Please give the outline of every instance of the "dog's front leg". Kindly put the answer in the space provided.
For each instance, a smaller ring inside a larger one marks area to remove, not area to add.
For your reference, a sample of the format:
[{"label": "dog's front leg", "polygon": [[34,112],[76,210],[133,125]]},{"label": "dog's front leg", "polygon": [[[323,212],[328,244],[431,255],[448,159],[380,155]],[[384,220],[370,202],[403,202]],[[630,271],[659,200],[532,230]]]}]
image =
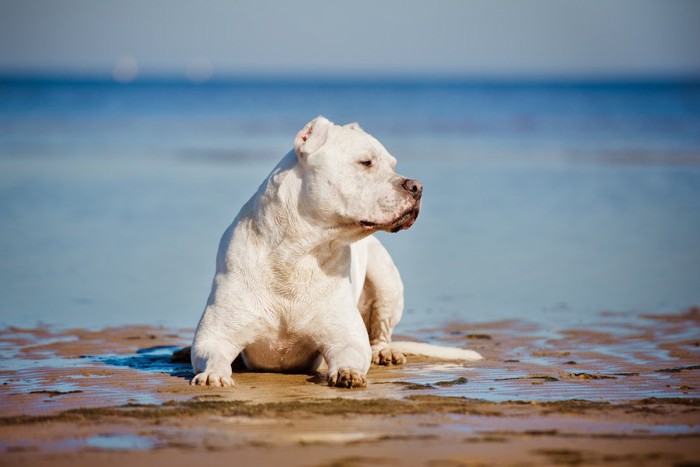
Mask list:
[{"label": "dog's front leg", "polygon": [[[328,365],[327,381],[330,386],[350,388],[359,387],[365,387],[367,383],[366,375],[370,367],[372,354],[364,324],[358,313],[353,311],[344,316],[342,320],[335,321],[324,337],[325,344],[322,348],[321,352]],[[338,326],[342,321],[345,326]]]},{"label": "dog's front leg", "polygon": [[359,308],[364,318],[372,349],[372,362],[380,365],[403,364],[406,360],[404,355],[391,347],[391,336],[402,315],[404,303],[404,287],[399,272],[389,254],[380,242],[374,237],[368,237],[365,243],[368,256],[364,286],[360,299]]},{"label": "dog's front leg", "polygon": [[191,355],[192,364],[195,375],[190,384],[225,387],[234,385],[232,374],[231,364],[238,355],[253,339],[254,329],[249,320],[241,319],[243,314],[239,314],[235,317],[225,309],[214,305],[208,305],[197,328],[192,346]]}]

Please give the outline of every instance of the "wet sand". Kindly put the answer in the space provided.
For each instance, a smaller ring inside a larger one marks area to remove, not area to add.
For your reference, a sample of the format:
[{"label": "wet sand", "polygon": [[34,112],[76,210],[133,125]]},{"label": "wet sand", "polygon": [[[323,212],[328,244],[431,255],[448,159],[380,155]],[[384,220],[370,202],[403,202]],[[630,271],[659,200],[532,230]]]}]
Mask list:
[{"label": "wet sand", "polygon": [[354,466],[359,465],[699,465],[700,454],[700,308],[672,315],[601,314],[599,324],[576,328],[557,328],[518,320],[467,325],[458,323],[406,337],[479,350],[486,359],[465,365],[411,357],[404,367],[371,367],[367,389],[346,390],[327,387],[320,376],[235,372],[235,389],[189,387],[191,370],[178,351],[189,344],[192,330],[132,326],[91,331],[82,329],[4,329],[0,335],[0,349],[4,354],[0,370],[0,465],[134,465],[216,463],[246,465]]}]

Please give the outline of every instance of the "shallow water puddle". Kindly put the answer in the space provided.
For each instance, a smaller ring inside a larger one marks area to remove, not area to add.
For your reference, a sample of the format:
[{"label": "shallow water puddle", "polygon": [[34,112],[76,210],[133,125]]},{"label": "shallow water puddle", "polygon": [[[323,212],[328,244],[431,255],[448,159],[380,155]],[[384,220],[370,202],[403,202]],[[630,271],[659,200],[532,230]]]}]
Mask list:
[{"label": "shallow water puddle", "polygon": [[84,445],[89,448],[109,450],[146,450],[153,449],[157,444],[156,440],[131,434],[120,434],[116,435],[98,435],[89,437],[84,440]]},{"label": "shallow water puddle", "polygon": [[[154,340],[182,340],[170,331],[140,327],[134,328],[126,327],[100,331],[79,330],[53,331],[43,328],[35,330],[23,330],[7,329],[0,332],[0,348],[7,357],[0,362],[0,410],[7,415],[18,413],[43,413],[72,408],[132,404],[156,404],[164,401],[155,394],[163,382],[155,378],[134,378],[131,368],[174,376],[186,373],[183,365],[168,363],[172,352],[177,346],[153,346]],[[135,353],[99,355],[106,352],[122,352],[132,349]],[[149,348],[138,348],[141,342],[150,344]]]},{"label": "shallow water puddle", "polygon": [[174,353],[182,348],[178,346],[155,346],[138,350],[135,355],[119,355],[97,356],[91,358],[95,361],[103,363],[111,366],[132,368],[138,370],[160,373],[165,373],[174,376],[178,376],[190,378],[193,376],[191,364],[187,363],[173,363],[172,358]]},{"label": "shallow water puddle", "polygon": [[[468,384],[451,387],[447,390],[431,392],[438,395],[461,396],[495,401],[518,400],[536,400],[545,401],[575,398],[602,401],[619,401],[650,397],[698,397],[700,393],[700,368],[695,367],[700,361],[700,311],[693,309],[674,315],[616,317],[608,321],[572,329],[546,329],[532,323],[517,321],[504,321],[470,326],[453,324],[444,329],[441,338],[438,330],[425,331],[433,336],[432,340],[470,348],[481,352],[485,359],[471,364],[466,368],[453,367],[453,374],[468,377]],[[424,366],[408,370],[408,381],[415,384],[414,389],[432,390],[437,376]]]},{"label": "shallow water puddle", "polygon": [[691,433],[697,433],[700,429],[700,424],[651,425],[647,424],[625,422],[614,419],[603,420],[599,419],[588,419],[564,414],[556,417],[532,416],[526,418],[510,417],[494,417],[470,416],[468,425],[462,424],[463,420],[455,416],[451,418],[454,423],[448,423],[444,426],[451,430],[484,435],[514,433],[520,433],[532,436],[573,436],[594,433],[600,437],[630,435],[681,435]]},{"label": "shallow water puddle", "polygon": [[0,451],[6,451],[10,449],[15,452],[28,451],[61,452],[67,452],[87,450],[114,451],[140,451],[151,450],[160,446],[162,442],[155,438],[127,432],[128,433],[114,433],[86,434],[82,436],[76,433],[71,434],[67,437],[60,436],[43,439],[39,442],[28,438],[12,440],[11,445],[0,442]]}]

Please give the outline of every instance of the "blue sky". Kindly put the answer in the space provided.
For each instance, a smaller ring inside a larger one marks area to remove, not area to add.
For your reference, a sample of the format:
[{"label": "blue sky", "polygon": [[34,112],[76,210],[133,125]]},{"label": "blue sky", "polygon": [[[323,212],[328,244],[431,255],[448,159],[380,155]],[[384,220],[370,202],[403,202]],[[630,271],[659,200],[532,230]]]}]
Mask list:
[{"label": "blue sky", "polygon": [[266,0],[251,2],[227,1],[137,0],[101,1],[94,0],[0,0],[0,73],[60,73],[122,76],[127,79],[150,75],[189,76],[194,79],[243,74],[354,75],[428,74],[479,77],[700,77],[700,2],[693,0],[552,0],[492,0],[384,1],[358,0],[339,2],[316,0]]}]

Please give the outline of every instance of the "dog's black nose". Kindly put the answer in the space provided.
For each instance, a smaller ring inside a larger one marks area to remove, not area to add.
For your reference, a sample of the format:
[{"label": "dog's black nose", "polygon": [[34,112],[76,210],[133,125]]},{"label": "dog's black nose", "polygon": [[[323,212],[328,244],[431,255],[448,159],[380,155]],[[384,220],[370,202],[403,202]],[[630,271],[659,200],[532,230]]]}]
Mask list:
[{"label": "dog's black nose", "polygon": [[422,184],[417,180],[409,179],[405,179],[402,185],[404,189],[412,193],[413,197],[416,199],[420,199],[423,189]]}]

